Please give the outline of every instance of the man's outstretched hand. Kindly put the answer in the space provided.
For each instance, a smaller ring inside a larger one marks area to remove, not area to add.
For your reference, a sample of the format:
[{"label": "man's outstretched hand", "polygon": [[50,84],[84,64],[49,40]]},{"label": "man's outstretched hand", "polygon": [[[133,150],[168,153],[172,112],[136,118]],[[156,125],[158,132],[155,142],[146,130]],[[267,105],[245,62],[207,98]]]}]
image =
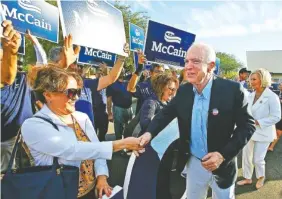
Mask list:
[{"label": "man's outstretched hand", "polygon": [[149,143],[152,138],[152,137],[151,133],[147,132],[145,133],[141,136],[139,137],[140,141],[139,145],[141,145],[139,146],[143,148],[142,149],[137,151],[134,151],[134,154],[138,157],[140,156],[138,155],[145,152],[145,148],[144,147]]}]

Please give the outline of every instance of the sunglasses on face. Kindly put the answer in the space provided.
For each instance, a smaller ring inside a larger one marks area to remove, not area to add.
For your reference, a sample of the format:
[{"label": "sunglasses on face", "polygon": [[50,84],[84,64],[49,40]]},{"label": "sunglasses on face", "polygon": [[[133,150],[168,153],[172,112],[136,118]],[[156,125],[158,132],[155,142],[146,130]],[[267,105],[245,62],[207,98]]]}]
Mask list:
[{"label": "sunglasses on face", "polygon": [[73,100],[77,97],[76,96],[80,97],[81,95],[81,89],[77,89],[71,88],[72,89],[68,89],[63,92],[68,98]]},{"label": "sunglasses on face", "polygon": [[172,88],[168,87],[168,88],[171,92],[175,92],[176,90],[176,88]]}]

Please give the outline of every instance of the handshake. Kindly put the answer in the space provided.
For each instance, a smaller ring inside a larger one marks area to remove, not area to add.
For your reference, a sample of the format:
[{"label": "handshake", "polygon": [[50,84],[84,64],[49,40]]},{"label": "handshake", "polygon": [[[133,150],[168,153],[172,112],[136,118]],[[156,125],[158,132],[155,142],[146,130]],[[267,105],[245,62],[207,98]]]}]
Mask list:
[{"label": "handshake", "polygon": [[148,132],[146,132],[146,133],[139,137],[140,138],[130,137],[121,140],[117,140],[113,142],[113,148],[114,152],[119,151],[125,149],[132,151],[134,151],[135,155],[138,156],[140,152],[141,153],[143,153],[145,151],[144,148],[150,141],[152,137],[150,133]]}]

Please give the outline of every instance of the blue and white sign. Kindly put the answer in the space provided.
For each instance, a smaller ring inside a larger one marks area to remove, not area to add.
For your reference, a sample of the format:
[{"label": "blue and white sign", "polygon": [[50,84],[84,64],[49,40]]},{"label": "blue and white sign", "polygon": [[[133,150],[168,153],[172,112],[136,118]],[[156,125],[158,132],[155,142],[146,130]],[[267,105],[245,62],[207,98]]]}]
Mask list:
[{"label": "blue and white sign", "polygon": [[[135,68],[137,69],[138,65],[138,53],[137,52],[133,52],[133,59]],[[146,70],[150,70],[151,69],[151,65],[148,61],[146,64],[145,62],[145,66],[144,69]]]},{"label": "blue and white sign", "polygon": [[151,70],[152,69],[152,65],[148,63],[145,65],[145,70]]},{"label": "blue and white sign", "polygon": [[148,25],[146,36],[145,48],[144,53],[146,56],[147,60],[152,62],[184,67],[184,60],[186,53],[188,49],[195,40],[195,35],[191,33],[180,30],[173,27],[162,24],[149,20]]},{"label": "blue and white sign", "polygon": [[78,62],[80,63],[87,64],[96,65],[96,66],[103,62],[107,64],[107,66],[112,67],[113,67],[114,64],[116,60],[116,55],[112,53],[96,49],[88,47],[85,47],[81,46],[81,49],[79,55]]},{"label": "blue and white sign", "polygon": [[138,26],[131,23],[129,23],[129,37],[130,43],[129,41],[130,46],[130,50],[133,51],[137,51],[135,50],[141,49],[143,52],[144,46],[144,41],[145,39],[144,30]]},{"label": "blue and white sign", "polygon": [[61,1],[57,0],[58,4],[61,18],[63,34],[65,36],[72,33],[73,39],[73,43],[82,46],[86,46],[120,55],[129,56],[123,52],[123,47],[126,41],[123,18],[121,11],[117,9],[113,6],[107,2],[103,1],[94,0],[74,1]]},{"label": "blue and white sign", "polygon": [[54,6],[44,1],[28,0],[7,0],[5,1],[1,1],[2,10],[2,14],[6,17],[7,20],[11,20],[13,25],[15,29],[24,34],[28,28],[32,32],[34,36],[58,43],[59,21],[59,14],[58,9]]},{"label": "blue and white sign", "polygon": [[[3,15],[2,14],[2,6],[0,6],[0,38],[2,37],[4,37],[3,34],[3,29],[2,25],[1,25],[4,20],[6,20],[5,16]],[[0,49],[2,49],[2,43],[1,38],[0,41]]]},{"label": "blue and white sign", "polygon": [[214,73],[215,75],[219,75],[220,69],[220,59],[218,58],[216,58],[215,67]]},{"label": "blue and white sign", "polygon": [[22,37],[21,44],[18,50],[18,54],[25,55],[25,35],[23,34],[21,34],[21,39]]}]

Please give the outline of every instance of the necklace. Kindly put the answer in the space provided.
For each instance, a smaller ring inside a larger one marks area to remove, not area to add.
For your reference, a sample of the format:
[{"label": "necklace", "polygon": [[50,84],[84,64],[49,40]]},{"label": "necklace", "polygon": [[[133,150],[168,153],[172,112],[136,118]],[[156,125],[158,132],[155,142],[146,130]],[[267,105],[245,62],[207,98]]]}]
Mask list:
[{"label": "necklace", "polygon": [[260,93],[259,95],[255,95],[255,99],[258,99],[261,95]]},{"label": "necklace", "polygon": [[257,93],[256,91],[253,103],[254,105],[258,99],[259,99],[263,92],[262,92],[258,94]]},{"label": "necklace", "polygon": [[72,125],[73,123],[72,115],[67,115],[71,117],[61,116],[58,115],[58,118],[64,123],[68,125]]},{"label": "necklace", "polygon": [[255,94],[255,98],[257,98],[257,99],[261,96],[263,92],[259,93],[256,92]]}]

